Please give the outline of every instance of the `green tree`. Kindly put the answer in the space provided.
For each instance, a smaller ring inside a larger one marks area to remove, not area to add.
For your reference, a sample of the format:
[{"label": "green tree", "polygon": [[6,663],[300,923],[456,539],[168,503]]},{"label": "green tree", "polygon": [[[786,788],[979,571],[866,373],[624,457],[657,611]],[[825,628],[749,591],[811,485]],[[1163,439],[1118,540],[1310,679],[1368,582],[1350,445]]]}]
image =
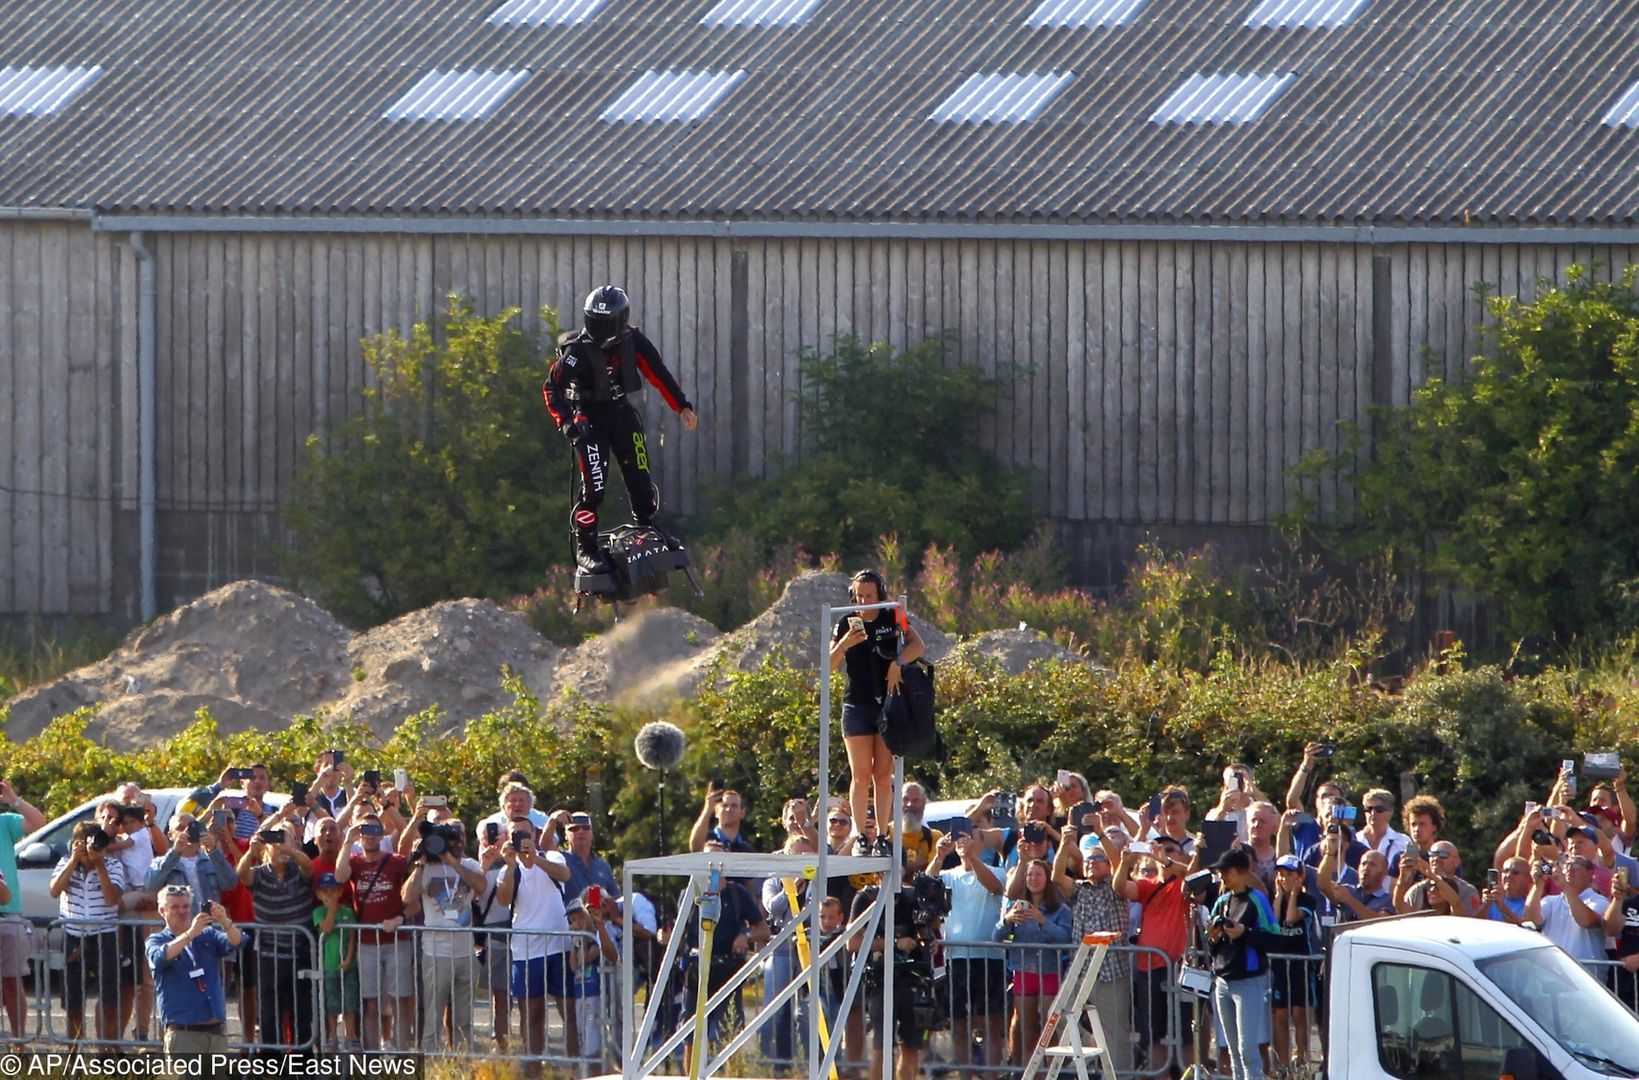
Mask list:
[{"label": "green tree", "polygon": [[1029,505],[1029,472],[1005,465],[976,444],[979,425],[1012,390],[1008,375],[989,376],[971,366],[946,363],[947,340],[925,340],[898,353],[884,343],[866,345],[850,337],[837,337],[830,350],[804,349],[799,360],[802,388],[795,397],[804,447],[799,460],[784,462],[780,476],[720,486],[706,500],[715,508],[705,523],[708,538],[749,531],[767,550],[792,543],[811,553],[835,553],[850,558],[871,555],[883,534],[896,534],[904,550],[921,552],[933,541],[951,546],[964,555],[1016,546],[1030,535],[1038,520]]},{"label": "green tree", "polygon": [[[465,301],[452,295],[438,336],[423,322],[406,339],[393,331],[366,341],[365,358],[374,378],[359,412],[308,440],[306,459],[285,517],[297,540],[289,557],[294,578],[342,619],[355,625],[376,623],[444,599],[467,596],[506,597],[529,591],[564,553],[562,518],[569,478],[563,449],[542,409],[539,386],[544,370],[537,345],[511,324],[518,312],[512,308],[489,318],[477,316]],[[547,335],[557,335],[556,312],[542,309]]]},{"label": "green tree", "polygon": [[1639,304],[1632,267],[1618,284],[1594,282],[1582,267],[1571,267],[1562,286],[1550,288],[1532,303],[1497,297],[1488,302],[1495,319],[1465,378],[1429,381],[1404,408],[1384,412],[1374,460],[1359,473],[1354,551],[1390,549],[1442,583],[1454,584],[1495,601],[1506,631],[1520,637],[1606,640],[1639,630]]}]

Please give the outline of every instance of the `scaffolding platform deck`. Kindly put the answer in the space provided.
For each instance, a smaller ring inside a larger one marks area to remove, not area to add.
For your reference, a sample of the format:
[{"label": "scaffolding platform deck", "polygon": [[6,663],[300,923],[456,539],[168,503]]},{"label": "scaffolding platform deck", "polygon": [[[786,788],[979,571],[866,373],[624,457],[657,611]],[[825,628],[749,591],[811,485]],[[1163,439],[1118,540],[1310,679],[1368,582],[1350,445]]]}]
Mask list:
[{"label": "scaffolding platform deck", "polygon": [[[717,870],[730,877],[808,877],[818,870],[818,856],[813,854],[789,855],[776,853],[696,852],[631,860],[626,864],[635,875],[702,874]],[[827,877],[832,878],[884,872],[893,864],[888,856],[855,856],[831,855],[826,858]]]}]

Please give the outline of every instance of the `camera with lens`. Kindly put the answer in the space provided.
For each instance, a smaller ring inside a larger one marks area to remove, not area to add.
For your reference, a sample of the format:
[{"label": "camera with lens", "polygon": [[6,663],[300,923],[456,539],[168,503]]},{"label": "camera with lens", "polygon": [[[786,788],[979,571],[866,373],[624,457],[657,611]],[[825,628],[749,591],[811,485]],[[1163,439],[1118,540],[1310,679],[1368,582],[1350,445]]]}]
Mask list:
[{"label": "camera with lens", "polygon": [[1213,884],[1213,872],[1208,869],[1202,869],[1186,876],[1183,883],[1183,889],[1187,895],[1200,899],[1209,893]]},{"label": "camera with lens", "polygon": [[89,833],[87,839],[87,845],[92,850],[100,852],[106,850],[115,840],[115,836],[98,826]]},{"label": "camera with lens", "polygon": [[925,942],[933,940],[937,924],[951,912],[950,891],[939,878],[920,873],[913,879],[909,892],[909,912],[912,934]]},{"label": "camera with lens", "polygon": [[1212,918],[1209,924],[1209,929],[1225,931],[1230,927],[1231,921],[1227,915],[1221,914]]},{"label": "camera with lens", "polygon": [[462,832],[458,826],[440,823],[437,824],[423,820],[417,827],[422,841],[416,850],[417,857],[424,859],[433,859],[440,858],[462,839]]}]

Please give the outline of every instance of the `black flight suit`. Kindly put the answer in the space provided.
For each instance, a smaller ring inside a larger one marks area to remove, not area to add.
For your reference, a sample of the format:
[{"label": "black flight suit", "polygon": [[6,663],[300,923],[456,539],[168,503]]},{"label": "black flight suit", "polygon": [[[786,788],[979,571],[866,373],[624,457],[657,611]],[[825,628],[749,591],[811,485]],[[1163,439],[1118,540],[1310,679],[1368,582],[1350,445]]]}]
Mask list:
[{"label": "black flight suit", "polygon": [[692,407],[651,341],[636,326],[626,330],[611,348],[602,348],[585,332],[561,336],[557,356],[543,385],[543,398],[555,424],[573,443],[580,479],[580,494],[572,509],[572,527],[577,553],[597,557],[598,510],[607,488],[608,461],[611,455],[621,468],[637,525],[649,527],[658,508],[658,494],[651,475],[642,418],[630,399],[642,387],[641,377],[655,386],[674,413]]}]

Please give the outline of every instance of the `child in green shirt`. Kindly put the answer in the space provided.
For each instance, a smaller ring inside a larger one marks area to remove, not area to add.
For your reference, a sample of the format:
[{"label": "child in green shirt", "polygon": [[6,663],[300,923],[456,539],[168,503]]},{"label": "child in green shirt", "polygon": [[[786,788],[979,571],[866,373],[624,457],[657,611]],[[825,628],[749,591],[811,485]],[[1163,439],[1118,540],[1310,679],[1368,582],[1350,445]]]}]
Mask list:
[{"label": "child in green shirt", "polygon": [[319,934],[327,1050],[337,1048],[337,1016],[342,1017],[348,1046],[360,1046],[359,1018],[360,1014],[359,980],[356,964],[357,934],[342,931],[343,926],[357,923],[357,916],[351,905],[341,905],[342,888],[333,873],[322,873],[316,881],[315,889],[320,905],[313,911],[313,923]]}]

